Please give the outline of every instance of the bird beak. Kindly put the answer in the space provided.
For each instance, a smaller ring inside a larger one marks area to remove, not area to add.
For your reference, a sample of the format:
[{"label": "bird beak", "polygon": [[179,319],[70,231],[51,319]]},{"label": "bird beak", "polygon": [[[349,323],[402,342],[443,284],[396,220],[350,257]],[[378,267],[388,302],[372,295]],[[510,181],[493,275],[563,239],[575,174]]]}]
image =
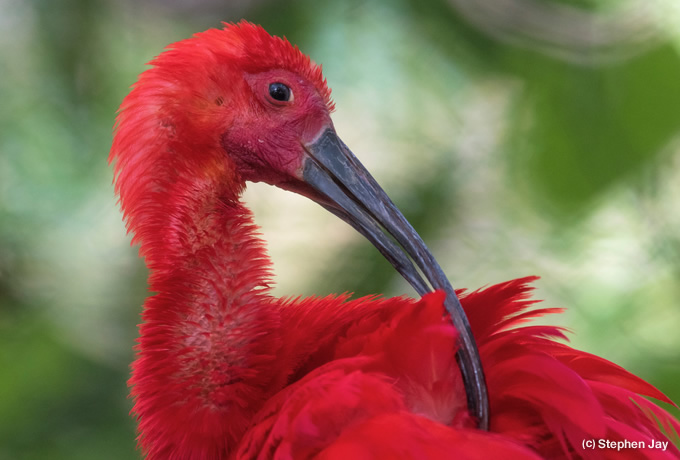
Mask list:
[{"label": "bird beak", "polygon": [[[459,345],[457,356],[466,391],[470,413],[477,418],[480,428],[488,430],[488,401],[485,381],[478,350],[472,334],[468,320],[453,288],[437,262],[420,237],[375,180],[337,135],[333,128],[327,128],[314,141],[302,145],[307,153],[302,166],[302,180],[316,192],[312,198],[328,210],[348,223],[368,239],[421,296],[431,290],[443,290],[446,294],[445,306],[459,334]],[[413,263],[423,272],[427,282],[423,279]]]}]

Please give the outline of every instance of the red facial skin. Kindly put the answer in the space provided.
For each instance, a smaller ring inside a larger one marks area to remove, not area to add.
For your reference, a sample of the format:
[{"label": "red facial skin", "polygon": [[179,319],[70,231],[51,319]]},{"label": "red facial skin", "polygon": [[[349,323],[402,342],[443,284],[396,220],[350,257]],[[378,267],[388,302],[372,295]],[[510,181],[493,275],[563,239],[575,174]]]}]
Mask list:
[{"label": "red facial skin", "polygon": [[[667,440],[650,414],[679,431],[680,423],[638,393],[671,402],[655,388],[612,363],[554,341],[565,337],[559,327],[521,325],[525,320],[558,310],[535,309],[527,298],[529,278],[496,285],[461,297],[480,351],[488,382],[492,432],[474,431],[455,357],[456,332],[444,313],[442,293],[431,294],[418,301],[405,298],[347,300],[346,296],[303,299],[278,299],[270,296],[270,263],[250,213],[239,200],[246,181],[260,181],[307,193],[300,173],[305,154],[303,146],[331,124],[332,102],[320,69],[286,41],[272,37],[258,27],[244,22],[176,43],[152,62],[121,106],[110,159],[115,162],[116,185],[126,222],[150,270],[150,296],[145,303],[131,383],[141,451],[150,459],[471,458],[607,457],[611,452],[583,450],[582,439]],[[269,83],[281,82],[292,88],[292,102],[276,101],[269,96]],[[675,458],[679,453],[671,444],[666,451],[636,450],[640,457]]]},{"label": "red facial skin", "polygon": [[[254,182],[263,181],[273,185],[289,182],[292,177],[301,179],[302,143],[311,141],[327,126],[332,126],[327,103],[321,96],[315,86],[292,72],[279,70],[272,70],[256,74],[246,74],[245,79],[248,84],[248,91],[244,91],[240,96],[248,99],[241,104],[245,116],[236,118],[222,138],[222,145],[236,164],[237,169],[244,180]],[[269,93],[269,86],[273,81],[285,84],[292,90],[293,98],[292,102],[283,102],[273,99]]]}]

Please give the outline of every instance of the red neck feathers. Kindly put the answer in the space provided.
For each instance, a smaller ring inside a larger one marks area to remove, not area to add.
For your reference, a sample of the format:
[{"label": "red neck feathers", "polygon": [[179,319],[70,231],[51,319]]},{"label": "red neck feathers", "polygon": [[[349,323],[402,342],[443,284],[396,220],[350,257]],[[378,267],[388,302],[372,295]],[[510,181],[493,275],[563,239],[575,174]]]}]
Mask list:
[{"label": "red neck feathers", "polygon": [[225,458],[245,429],[262,402],[282,386],[285,375],[276,372],[276,351],[281,348],[280,325],[268,293],[269,263],[247,210],[235,202],[216,202],[209,198],[185,203],[186,213],[168,210],[167,252],[156,257],[152,250],[149,256],[157,265],[150,278],[151,290],[158,293],[146,300],[138,345],[139,357],[133,366],[132,393],[136,401],[134,411],[139,417],[140,443],[152,458],[202,458]]}]

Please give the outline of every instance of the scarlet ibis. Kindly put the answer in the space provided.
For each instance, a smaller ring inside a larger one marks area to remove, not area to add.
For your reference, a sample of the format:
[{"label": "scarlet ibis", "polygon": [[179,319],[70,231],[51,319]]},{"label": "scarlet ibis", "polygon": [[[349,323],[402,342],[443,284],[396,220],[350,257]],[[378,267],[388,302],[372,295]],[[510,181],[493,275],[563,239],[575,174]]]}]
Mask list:
[{"label": "scarlet ibis", "polygon": [[[561,310],[535,307],[529,298],[531,278],[518,279],[472,292],[454,291],[423,242],[367,171],[336,134],[330,116],[334,106],[320,68],[286,40],[271,36],[260,27],[243,21],[175,43],[153,61],[120,106],[110,158],[115,164],[115,184],[126,222],[149,268],[152,294],[146,301],[130,384],[142,452],[150,459],[241,459],[554,458],[607,457],[622,451],[642,457],[672,458],[680,454],[667,434],[680,429],[674,417],[640,395],[670,402],[658,389],[610,362],[567,346],[562,328],[522,324],[529,319]],[[240,199],[247,181],[262,181],[313,199],[364,234],[421,295],[422,299],[369,297],[351,300],[346,295],[318,298],[279,299],[270,295],[270,263],[251,214]]]}]

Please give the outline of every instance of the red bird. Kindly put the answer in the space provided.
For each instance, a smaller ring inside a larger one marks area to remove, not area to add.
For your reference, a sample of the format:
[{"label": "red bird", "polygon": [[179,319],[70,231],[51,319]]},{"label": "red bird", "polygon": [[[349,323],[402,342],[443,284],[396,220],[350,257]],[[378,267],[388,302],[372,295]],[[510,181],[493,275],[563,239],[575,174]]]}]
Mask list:
[{"label": "red bird", "polygon": [[[560,309],[536,309],[529,298],[531,278],[519,279],[469,293],[458,292],[463,307],[421,239],[335,133],[330,116],[334,106],[320,68],[286,40],[271,36],[258,26],[243,22],[202,33],[173,45],[153,61],[121,105],[110,160],[115,162],[115,182],[126,221],[150,270],[150,289],[156,293],[146,300],[131,383],[141,451],[150,459],[277,459],[622,458],[678,458],[680,453],[669,439],[680,423],[640,394],[671,403],[659,390],[614,364],[556,341],[565,337],[560,327],[525,325],[525,321]],[[270,263],[251,213],[240,200],[247,181],[261,181],[308,196],[339,216],[368,238],[421,295],[434,288],[420,300],[372,297],[350,300],[346,296],[281,300],[270,295]]]}]

